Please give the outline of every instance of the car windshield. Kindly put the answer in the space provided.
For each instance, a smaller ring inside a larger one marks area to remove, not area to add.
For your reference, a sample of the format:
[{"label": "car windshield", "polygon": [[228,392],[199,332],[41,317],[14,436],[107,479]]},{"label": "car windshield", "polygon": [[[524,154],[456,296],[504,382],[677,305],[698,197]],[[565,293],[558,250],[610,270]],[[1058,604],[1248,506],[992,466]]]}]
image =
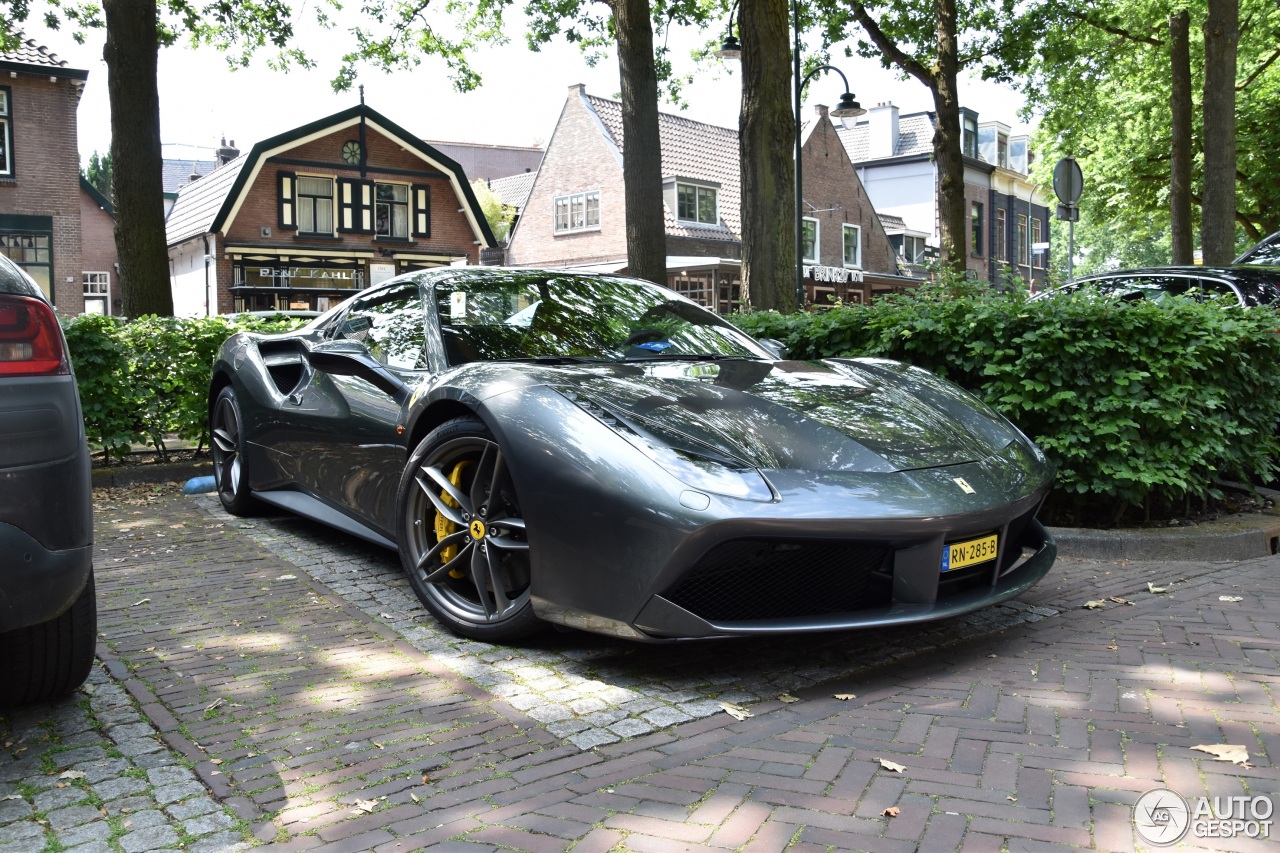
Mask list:
[{"label": "car windshield", "polygon": [[1263,265],[1280,265],[1280,231],[1266,238],[1236,259],[1233,263],[1240,264]]},{"label": "car windshield", "polygon": [[435,300],[447,356],[451,365],[481,360],[594,361],[723,358],[771,359],[770,354],[751,338],[716,315],[664,288],[637,280],[608,277],[513,273],[495,273],[472,277],[456,276],[435,284]]}]

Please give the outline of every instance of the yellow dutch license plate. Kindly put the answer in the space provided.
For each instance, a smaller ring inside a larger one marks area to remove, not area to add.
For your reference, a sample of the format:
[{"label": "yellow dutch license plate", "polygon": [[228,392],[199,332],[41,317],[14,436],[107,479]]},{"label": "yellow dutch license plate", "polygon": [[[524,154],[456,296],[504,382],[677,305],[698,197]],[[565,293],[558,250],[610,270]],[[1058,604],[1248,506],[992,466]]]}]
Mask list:
[{"label": "yellow dutch license plate", "polygon": [[941,570],[945,572],[989,561],[995,559],[997,555],[998,535],[993,535],[947,545],[944,549]]}]

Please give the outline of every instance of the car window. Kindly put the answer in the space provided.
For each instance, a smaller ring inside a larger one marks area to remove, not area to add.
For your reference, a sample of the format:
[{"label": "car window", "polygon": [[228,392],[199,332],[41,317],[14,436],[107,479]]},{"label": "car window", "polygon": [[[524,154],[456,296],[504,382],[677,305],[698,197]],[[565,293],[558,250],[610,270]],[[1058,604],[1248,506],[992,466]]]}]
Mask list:
[{"label": "car window", "polygon": [[1200,278],[1195,281],[1196,288],[1207,297],[1219,297],[1228,300],[1228,304],[1239,305],[1241,300],[1239,295],[1236,291],[1228,282],[1211,278]]},{"label": "car window", "polygon": [[334,339],[355,341],[363,344],[375,358],[389,367],[408,370],[425,368],[425,318],[420,290],[417,284],[412,282],[356,298],[334,329]]},{"label": "car window", "polygon": [[1192,287],[1192,280],[1178,277],[1145,275],[1146,276],[1125,276],[1109,279],[1104,279],[1093,282],[1102,292],[1124,301],[1147,300],[1159,302],[1172,296],[1185,295]]}]

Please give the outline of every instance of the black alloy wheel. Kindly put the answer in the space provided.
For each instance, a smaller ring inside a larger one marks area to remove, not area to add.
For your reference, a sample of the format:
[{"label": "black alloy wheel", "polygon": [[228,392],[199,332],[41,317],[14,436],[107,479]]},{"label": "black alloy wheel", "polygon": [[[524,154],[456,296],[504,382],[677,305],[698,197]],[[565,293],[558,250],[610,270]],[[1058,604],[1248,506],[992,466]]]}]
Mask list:
[{"label": "black alloy wheel", "polygon": [[530,595],[530,547],[521,511],[502,449],[483,422],[470,418],[459,418],[442,425],[426,437],[412,453],[402,477],[399,496],[399,537],[401,562],[419,599],[438,620],[460,636],[492,642],[514,640],[534,633],[543,626],[533,612]]},{"label": "black alloy wheel", "polygon": [[252,515],[261,507],[249,490],[243,460],[243,447],[242,422],[235,393],[231,387],[224,387],[216,398],[210,423],[211,447],[215,483],[221,503],[228,512],[239,516]]}]

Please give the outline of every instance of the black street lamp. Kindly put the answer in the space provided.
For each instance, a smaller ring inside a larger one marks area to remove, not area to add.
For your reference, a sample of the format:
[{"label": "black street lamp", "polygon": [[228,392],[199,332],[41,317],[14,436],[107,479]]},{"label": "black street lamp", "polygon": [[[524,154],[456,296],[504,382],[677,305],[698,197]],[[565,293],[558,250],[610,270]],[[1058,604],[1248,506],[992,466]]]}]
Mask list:
[{"label": "black street lamp", "polygon": [[[801,34],[799,0],[792,0],[794,45],[793,56],[795,86],[794,90],[795,196],[796,274],[796,287],[797,309],[803,308],[804,298],[803,204],[802,155],[802,97],[804,86],[821,72],[833,71],[841,76],[845,89],[836,108],[829,112],[830,116],[841,118],[861,115],[866,112],[855,99],[849,88],[848,80],[840,69],[827,65],[820,65],[801,77]],[[736,0],[731,10],[725,40],[716,55],[723,59],[741,59],[741,45],[733,33],[733,23],[738,4]]]}]

